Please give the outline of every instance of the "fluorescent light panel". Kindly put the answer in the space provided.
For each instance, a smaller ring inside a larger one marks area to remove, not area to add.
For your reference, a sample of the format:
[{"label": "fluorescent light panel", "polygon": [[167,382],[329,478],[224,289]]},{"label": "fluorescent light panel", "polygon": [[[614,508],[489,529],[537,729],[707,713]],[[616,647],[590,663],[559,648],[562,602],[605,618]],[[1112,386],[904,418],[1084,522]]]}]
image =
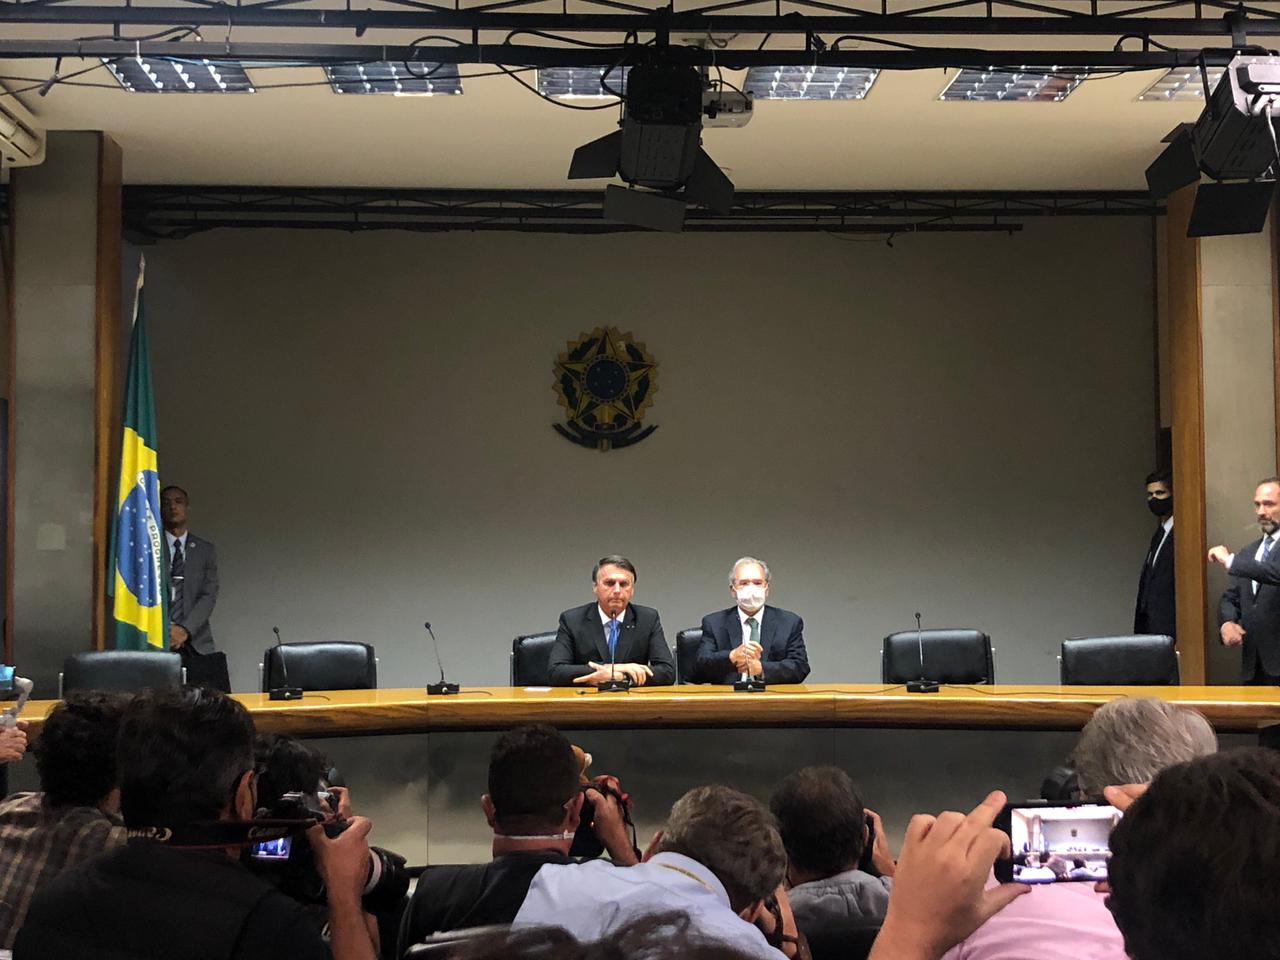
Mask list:
[{"label": "fluorescent light panel", "polygon": [[326,66],[325,71],[334,92],[342,94],[384,94],[404,96],[460,95],[463,91],[457,64],[419,61],[403,62],[385,62]]},{"label": "fluorescent light panel", "polygon": [[113,60],[102,60],[125,90],[135,93],[253,93],[255,90],[242,65],[234,61],[214,61],[199,59],[126,57]]},{"label": "fluorescent light panel", "polygon": [[865,98],[880,72],[874,69],[822,66],[756,66],[748,70],[743,90],[758,99],[789,100],[860,100]]},{"label": "fluorescent light panel", "polygon": [[[607,99],[626,92],[626,83],[630,67],[618,67],[611,69],[607,65],[582,67],[546,67],[537,69],[537,88],[543,95],[560,99]],[[606,83],[615,94],[605,90]]]},{"label": "fluorescent light panel", "polygon": [[[1149,87],[1137,98],[1141,101],[1190,102],[1204,102],[1204,92],[1199,67],[1192,67],[1172,69]],[[1216,67],[1207,69],[1209,89],[1214,90],[1224,73],[1224,68]]]},{"label": "fluorescent light panel", "polygon": [[1054,102],[1064,100],[1089,74],[1085,72],[1072,71],[1030,72],[1023,68],[991,68],[984,70],[964,68],[957,73],[938,99],[945,101],[967,101],[982,102],[1015,101]]}]

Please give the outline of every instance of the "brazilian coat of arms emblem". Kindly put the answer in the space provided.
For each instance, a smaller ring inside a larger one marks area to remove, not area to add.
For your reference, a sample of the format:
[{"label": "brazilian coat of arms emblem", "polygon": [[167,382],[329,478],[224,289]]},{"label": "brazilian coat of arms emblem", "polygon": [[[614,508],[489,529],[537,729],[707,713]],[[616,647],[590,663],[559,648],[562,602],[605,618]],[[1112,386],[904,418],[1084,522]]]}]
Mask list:
[{"label": "brazilian coat of arms emblem", "polygon": [[554,389],[567,416],[566,422],[553,424],[554,429],[563,437],[581,446],[606,451],[635,444],[649,436],[658,427],[641,423],[643,414],[651,404],[656,387],[657,363],[641,343],[636,342],[631,334],[610,326],[596,328],[567,343],[567,349],[558,356],[554,365],[555,380]]}]

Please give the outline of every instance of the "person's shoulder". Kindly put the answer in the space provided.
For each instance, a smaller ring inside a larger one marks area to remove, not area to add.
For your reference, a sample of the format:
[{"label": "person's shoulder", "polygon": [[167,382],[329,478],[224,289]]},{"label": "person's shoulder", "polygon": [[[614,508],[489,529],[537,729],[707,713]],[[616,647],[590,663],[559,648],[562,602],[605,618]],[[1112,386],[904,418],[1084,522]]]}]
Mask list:
[{"label": "person's shoulder", "polygon": [[560,615],[560,619],[570,623],[574,623],[583,620],[596,607],[596,603],[593,602],[572,607],[564,610]]},{"label": "person's shoulder", "polygon": [[766,605],[766,614],[770,613],[775,616],[782,622],[794,624],[794,623],[801,622],[802,618],[794,612],[781,608],[770,605]]},{"label": "person's shoulder", "polygon": [[212,552],[215,551],[214,543],[206,538],[196,535],[192,533],[188,533],[188,552],[194,547]]},{"label": "person's shoulder", "polygon": [[702,619],[704,624],[709,624],[713,626],[719,626],[731,621],[737,610],[737,606],[730,606],[706,614]]},{"label": "person's shoulder", "polygon": [[[265,890],[245,921],[232,960],[328,960],[330,955],[314,916],[310,915],[304,905],[264,883]],[[249,874],[254,881],[259,879]]]},{"label": "person's shoulder", "polygon": [[651,623],[657,621],[660,615],[656,608],[632,603],[629,608],[635,613],[637,623]]}]

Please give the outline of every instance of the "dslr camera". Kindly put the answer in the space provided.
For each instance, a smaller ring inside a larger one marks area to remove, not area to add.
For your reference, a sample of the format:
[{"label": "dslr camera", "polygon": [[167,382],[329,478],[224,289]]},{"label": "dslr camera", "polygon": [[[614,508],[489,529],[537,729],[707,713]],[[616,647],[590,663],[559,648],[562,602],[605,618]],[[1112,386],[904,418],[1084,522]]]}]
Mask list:
[{"label": "dslr camera", "polygon": [[[247,859],[250,868],[291,898],[306,904],[323,904],[325,900],[324,882],[317,870],[310,841],[300,833],[254,844]],[[362,894],[365,909],[374,914],[382,907],[397,903],[405,896],[409,883],[405,858],[382,848],[371,846],[367,875]],[[317,793],[287,792],[267,807],[258,811],[259,817],[272,820],[305,820],[321,823],[326,836],[334,839],[349,827],[350,821],[333,816],[325,805],[335,802],[334,796],[324,789]]]}]

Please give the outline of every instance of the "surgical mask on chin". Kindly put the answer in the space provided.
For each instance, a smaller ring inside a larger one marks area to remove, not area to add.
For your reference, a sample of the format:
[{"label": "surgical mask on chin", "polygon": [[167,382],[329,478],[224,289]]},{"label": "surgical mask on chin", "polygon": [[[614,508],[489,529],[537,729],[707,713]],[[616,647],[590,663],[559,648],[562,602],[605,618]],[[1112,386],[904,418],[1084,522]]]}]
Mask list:
[{"label": "surgical mask on chin", "polygon": [[758,612],[763,607],[765,600],[765,591],[761,588],[752,586],[736,590],[735,595],[739,606],[748,613]]}]

